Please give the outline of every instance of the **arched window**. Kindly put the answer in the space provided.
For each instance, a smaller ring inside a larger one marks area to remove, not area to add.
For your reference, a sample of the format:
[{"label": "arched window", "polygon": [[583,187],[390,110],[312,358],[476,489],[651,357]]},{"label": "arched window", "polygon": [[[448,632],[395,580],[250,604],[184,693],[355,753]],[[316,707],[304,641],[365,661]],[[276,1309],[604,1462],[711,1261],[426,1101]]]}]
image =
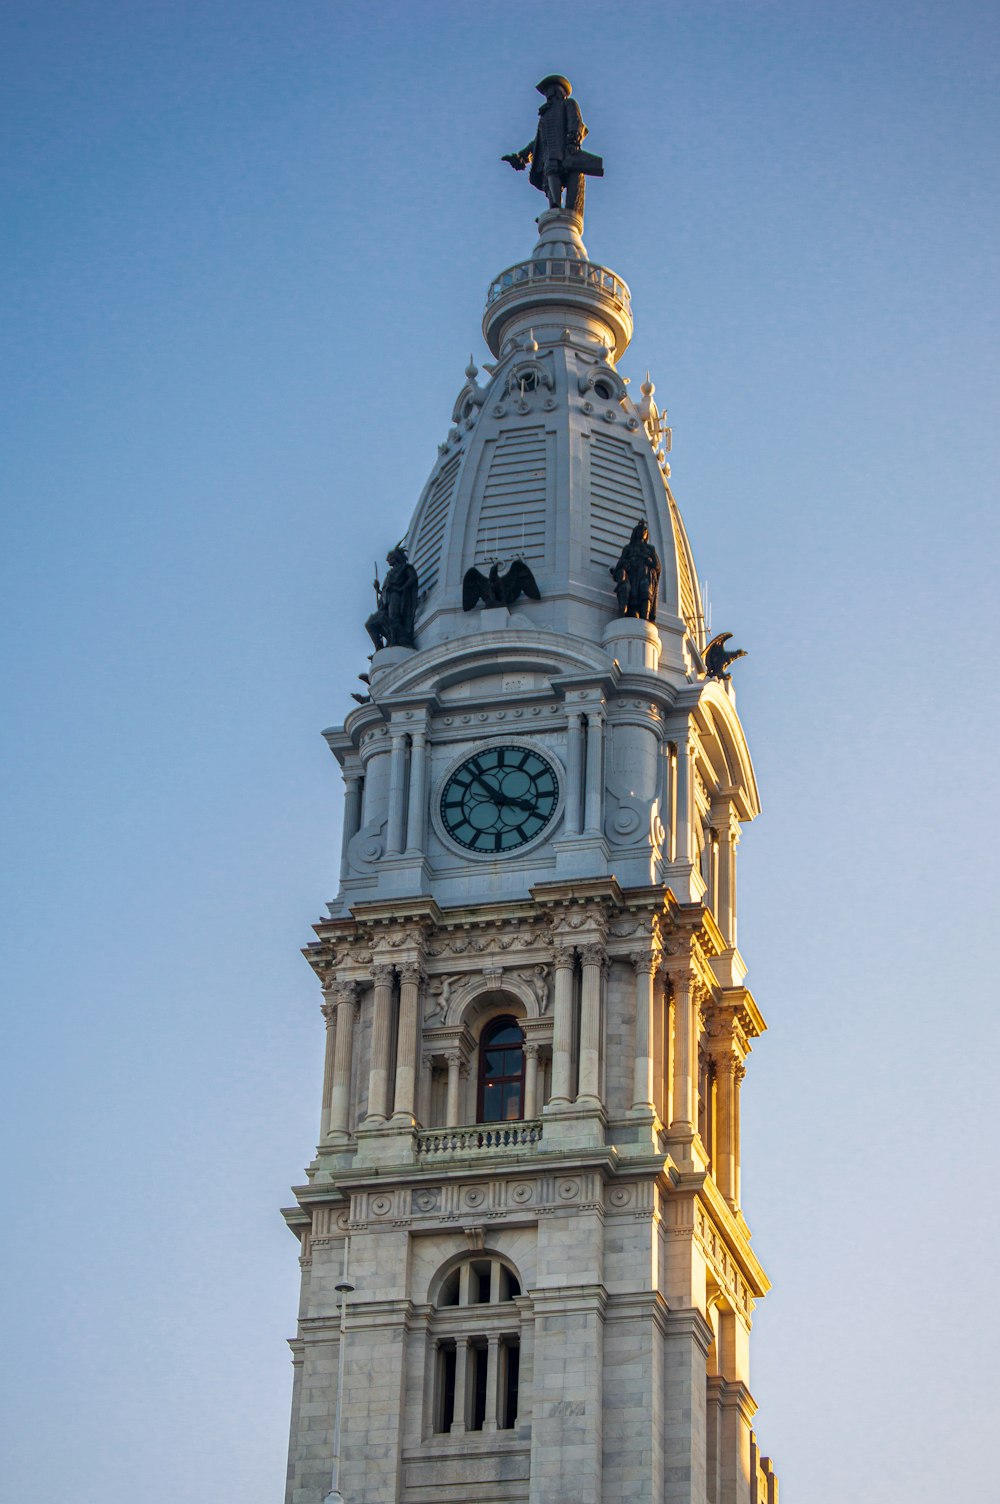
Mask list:
[{"label": "arched window", "polygon": [[515,1271],[498,1257],[487,1254],[464,1261],[442,1282],[431,1320],[431,1354],[434,1365],[432,1433],[462,1434],[472,1431],[512,1431],[517,1427],[520,1393],[520,1315],[514,1303],[522,1291]]},{"label": "arched window", "polygon": [[481,1037],[478,1102],[478,1121],[483,1123],[518,1120],[524,1117],[524,1055],[522,1031],[514,1017],[505,1016],[493,1020],[486,1026]]}]

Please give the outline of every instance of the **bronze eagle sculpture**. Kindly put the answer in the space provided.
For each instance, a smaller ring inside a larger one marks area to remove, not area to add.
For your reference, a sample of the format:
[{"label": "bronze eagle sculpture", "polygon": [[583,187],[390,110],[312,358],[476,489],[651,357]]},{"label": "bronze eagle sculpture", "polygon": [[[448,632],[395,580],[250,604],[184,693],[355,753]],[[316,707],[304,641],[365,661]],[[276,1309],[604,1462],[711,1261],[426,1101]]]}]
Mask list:
[{"label": "bronze eagle sculpture", "polygon": [[523,560],[515,559],[510,565],[505,574],[500,576],[498,563],[492,564],[487,575],[472,566],[463,577],[463,611],[468,612],[480,604],[487,609],[511,605],[522,593],[535,601],[542,598],[531,570]]},{"label": "bronze eagle sculpture", "polygon": [[728,667],[739,658],[747,655],[746,650],[727,651],[726,644],[732,637],[733,633],[721,633],[712,639],[705,649],[704,658],[707,676],[728,682],[732,677],[727,671]]}]

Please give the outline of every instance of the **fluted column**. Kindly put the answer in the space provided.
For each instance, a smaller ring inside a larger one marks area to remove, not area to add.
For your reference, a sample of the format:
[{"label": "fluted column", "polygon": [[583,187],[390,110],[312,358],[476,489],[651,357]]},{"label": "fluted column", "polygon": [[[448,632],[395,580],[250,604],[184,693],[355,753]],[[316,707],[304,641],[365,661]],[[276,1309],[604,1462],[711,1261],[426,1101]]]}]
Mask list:
[{"label": "fluted column", "polygon": [[524,1046],[525,1066],[525,1081],[523,1111],[524,1118],[529,1120],[534,1118],[537,1113],[537,1086],[539,1045],[534,1042],[526,1042]]},{"label": "fluted column", "polygon": [[427,741],[425,729],[417,729],[411,733],[411,745],[406,845],[408,853],[423,853],[425,835]]},{"label": "fluted column", "polygon": [[321,1009],[325,1024],[325,1042],[324,1069],[321,1106],[321,1121],[320,1136],[323,1141],[329,1136],[331,1117],[331,1098],[336,1028],[336,988],[324,988]]},{"label": "fluted column", "polygon": [[350,1130],[350,1107],[354,1026],[357,1008],[358,983],[348,981],[337,988],[336,997],[337,1013],[335,1046],[333,1061],[329,1132],[339,1137],[347,1137]]},{"label": "fluted column", "polygon": [[367,1121],[376,1123],[385,1121],[388,1110],[389,1069],[391,1056],[392,1000],[395,970],[391,965],[379,963],[372,967],[374,986],[374,1008],[369,1079]]},{"label": "fluted column", "polygon": [[593,708],[588,711],[585,827],[586,834],[600,834],[602,827],[603,799],[603,759],[604,717],[600,710]]},{"label": "fluted column", "polygon": [[697,1006],[692,976],[687,972],[675,972],[672,976],[675,1018],[673,1096],[673,1117],[670,1129],[693,1134],[696,1125],[697,1105],[698,1035]]},{"label": "fluted column", "polygon": [[421,987],[424,980],[423,970],[419,962],[409,961],[399,966],[400,992],[393,1119],[413,1123],[414,1116],[420,1024]]},{"label": "fluted column", "polygon": [[602,943],[592,943],[581,948],[582,974],[579,1083],[578,1102],[600,1104],[600,1058],[603,981],[607,957]]},{"label": "fluted column", "polygon": [[552,1082],[550,1105],[569,1105],[571,1085],[573,1019],[573,973],[575,952],[572,947],[558,947],[552,956],[555,974],[554,991]]},{"label": "fluted column", "polygon": [[734,1168],[733,1179],[733,1193],[735,1204],[739,1207],[741,1199],[741,1087],[746,1074],[746,1066],[741,1062],[737,1064],[734,1076],[733,1127]]},{"label": "fluted column", "polygon": [[689,864],[692,859],[692,822],[693,748],[690,739],[685,737],[677,741],[675,861]]},{"label": "fluted column", "polygon": [[635,995],[636,1015],[633,1093],[632,1108],[636,1111],[655,1112],[654,1081],[654,980],[659,958],[657,950],[650,949],[633,953],[631,959],[635,972]]},{"label": "fluted column", "polygon": [[460,1120],[459,1096],[460,1092],[460,1074],[463,1061],[461,1054],[458,1050],[451,1050],[447,1055],[448,1078],[447,1083],[446,1126],[456,1126]]},{"label": "fluted column", "polygon": [[344,769],[345,798],[341,850],[341,861],[340,874],[343,881],[349,874],[349,844],[360,828],[362,805],[362,774],[361,769]]},{"label": "fluted column", "polygon": [[736,1073],[739,1063],[731,1049],[715,1056],[717,1104],[716,1141],[712,1158],[714,1178],[721,1193],[730,1205],[736,1204],[736,1165],[735,1142],[736,1114]]},{"label": "fluted column", "polygon": [[406,736],[403,731],[394,729],[391,734],[391,751],[386,848],[387,855],[400,854],[403,848],[406,792]]},{"label": "fluted column", "polygon": [[564,825],[566,835],[578,835],[581,827],[582,767],[583,736],[582,729],[582,713],[576,710],[567,712],[566,779],[567,784]]}]

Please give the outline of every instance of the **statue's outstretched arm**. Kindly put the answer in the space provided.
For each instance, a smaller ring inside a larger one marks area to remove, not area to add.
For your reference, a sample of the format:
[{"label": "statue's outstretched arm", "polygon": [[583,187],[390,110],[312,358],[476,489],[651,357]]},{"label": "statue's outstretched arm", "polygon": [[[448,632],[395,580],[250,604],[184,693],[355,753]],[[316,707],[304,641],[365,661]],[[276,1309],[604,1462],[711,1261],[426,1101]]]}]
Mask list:
[{"label": "statue's outstretched arm", "polygon": [[520,151],[503,155],[501,159],[509,163],[516,171],[522,171],[531,163],[533,156],[534,141]]}]

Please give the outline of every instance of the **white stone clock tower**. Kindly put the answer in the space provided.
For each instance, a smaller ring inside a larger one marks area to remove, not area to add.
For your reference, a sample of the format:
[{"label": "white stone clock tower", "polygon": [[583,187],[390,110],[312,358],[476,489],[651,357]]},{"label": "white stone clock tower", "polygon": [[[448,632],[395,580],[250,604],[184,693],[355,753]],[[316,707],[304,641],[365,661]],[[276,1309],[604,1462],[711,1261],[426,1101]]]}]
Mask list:
[{"label": "white stone clock tower", "polygon": [[[736,848],[742,826],[759,812],[754,775],[728,678],[711,676],[692,552],[668,482],[667,435],[647,379],[635,400],[617,367],[633,331],[628,287],[615,272],[589,261],[575,212],[548,209],[533,253],[490,283],[482,327],[494,364],[467,368],[445,442],[413,516],[406,547],[418,578],[414,647],[382,647],[371,660],[371,698],[325,734],[347,786],[339,893],[306,953],[322,985],[326,1051],[320,1144],[287,1221],[301,1241],[302,1289],[286,1504],[467,1504],[776,1504],[778,1482],[756,1444],[747,1357],[753,1308],[769,1287],[741,1212],[739,1105],[746,1058],[763,1025],[736,941]],[[621,614],[629,579],[619,560],[644,525],[661,567],[649,619]],[[538,587],[505,606],[462,596],[470,569],[503,581],[520,560]]]}]

